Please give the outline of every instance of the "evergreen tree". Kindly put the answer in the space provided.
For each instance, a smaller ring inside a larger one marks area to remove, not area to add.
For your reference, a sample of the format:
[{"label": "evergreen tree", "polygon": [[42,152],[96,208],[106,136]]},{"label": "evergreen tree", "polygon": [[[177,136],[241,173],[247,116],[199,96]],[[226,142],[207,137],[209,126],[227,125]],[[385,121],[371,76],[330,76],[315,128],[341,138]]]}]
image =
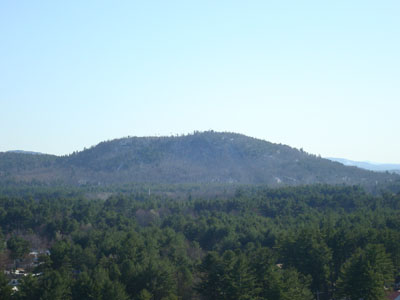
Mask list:
[{"label": "evergreen tree", "polygon": [[70,275],[65,272],[53,271],[44,275],[44,277],[40,280],[41,300],[67,300],[72,299],[71,282]]},{"label": "evergreen tree", "polygon": [[314,291],[327,291],[329,282],[330,266],[332,259],[332,253],[330,249],[322,238],[322,234],[318,231],[306,228],[308,229],[301,229],[299,233],[297,230],[293,236],[289,235],[283,240],[281,248],[281,253],[284,265],[287,267],[291,267],[296,269],[304,275],[310,275],[312,279],[311,288]]},{"label": "evergreen tree", "polygon": [[365,299],[366,300],[381,300],[385,299],[385,286],[390,286],[393,278],[393,267],[392,262],[382,245],[377,245],[369,244],[364,250],[358,249],[346,262],[343,266],[337,283],[337,295],[340,297],[346,297],[351,300]]},{"label": "evergreen tree", "polygon": [[4,272],[0,272],[0,299],[8,300],[11,299],[12,291],[12,289],[10,285],[8,285],[9,281],[5,275]]},{"label": "evergreen tree", "polygon": [[35,300],[40,299],[42,292],[40,284],[38,277],[34,277],[30,275],[28,275],[22,279],[19,286],[18,285],[19,291],[15,295],[18,300]]},{"label": "evergreen tree", "polygon": [[25,255],[29,253],[29,249],[30,247],[29,242],[17,236],[12,236],[7,242],[7,246],[8,248],[11,252],[11,258],[16,259],[20,259],[24,257]]}]

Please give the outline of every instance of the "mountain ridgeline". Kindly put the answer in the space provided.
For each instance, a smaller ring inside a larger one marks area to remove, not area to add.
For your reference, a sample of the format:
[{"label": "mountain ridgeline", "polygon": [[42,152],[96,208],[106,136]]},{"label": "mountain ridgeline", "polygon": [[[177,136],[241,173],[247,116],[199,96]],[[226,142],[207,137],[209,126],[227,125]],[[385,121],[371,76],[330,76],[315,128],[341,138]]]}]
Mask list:
[{"label": "mountain ridgeline", "polygon": [[369,188],[374,186],[399,184],[400,176],[387,173],[378,173],[347,166],[281,144],[277,144],[235,133],[207,131],[183,136],[159,137],[130,137],[103,142],[88,149],[67,156],[35,155],[14,152],[0,153],[0,176],[2,180],[11,179],[17,181],[51,183],[58,182],[75,185],[90,184],[102,185],[132,183],[173,184],[195,183],[200,184],[208,183],[225,184],[265,184],[271,186],[312,184],[317,183],[359,185]]}]

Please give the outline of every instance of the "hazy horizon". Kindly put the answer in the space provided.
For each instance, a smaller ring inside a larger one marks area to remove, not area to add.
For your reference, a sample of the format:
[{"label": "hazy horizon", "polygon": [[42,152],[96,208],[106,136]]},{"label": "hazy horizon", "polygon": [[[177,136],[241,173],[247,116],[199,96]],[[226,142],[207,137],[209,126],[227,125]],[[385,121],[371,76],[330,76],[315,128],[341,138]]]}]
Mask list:
[{"label": "hazy horizon", "polygon": [[80,1],[57,2],[3,1],[0,5],[0,33],[2,46],[0,50],[0,151],[21,150],[63,155],[88,148],[102,141],[129,136],[164,136],[210,130],[236,132],[272,142],[285,144],[324,157],[338,157],[352,160],[399,164],[400,143],[396,133],[400,131],[398,119],[400,108],[400,40],[400,3],[395,1],[338,1],[326,4],[316,1],[273,3],[254,1],[247,3],[232,1],[189,3],[182,1],[116,2]]}]

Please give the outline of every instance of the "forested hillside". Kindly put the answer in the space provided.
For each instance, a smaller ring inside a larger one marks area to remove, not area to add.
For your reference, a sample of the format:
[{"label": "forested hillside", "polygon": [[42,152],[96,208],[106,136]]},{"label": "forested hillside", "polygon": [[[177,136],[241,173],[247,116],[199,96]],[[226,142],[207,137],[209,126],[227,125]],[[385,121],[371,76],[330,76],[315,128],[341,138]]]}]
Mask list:
[{"label": "forested hillside", "polygon": [[[76,190],[44,189],[8,192],[8,196],[0,196],[0,220],[2,247],[0,255],[0,267],[8,274],[0,273],[0,299],[156,299],[266,299],[273,300],[299,299],[384,299],[399,279],[400,261],[400,194],[384,193],[375,197],[358,187],[315,185],[274,189],[263,187],[238,189],[233,196],[206,198],[189,196],[185,199],[177,199],[162,195],[149,195],[141,192],[111,195],[107,200],[85,198],[85,193]],[[16,279],[13,293],[10,279]],[[29,275],[17,275],[16,269]]]},{"label": "forested hillside", "polygon": [[183,136],[161,137],[131,137],[104,142],[83,151],[60,157],[48,155],[35,155],[20,153],[0,153],[0,181],[4,182],[9,180],[50,184],[91,185],[108,186],[114,184],[139,183],[164,184],[266,184],[271,186],[299,185],[316,183],[361,185],[370,190],[376,190],[377,186],[393,186],[400,183],[400,176],[387,173],[376,173],[353,167],[348,167],[285,145],[276,144],[234,133],[222,133],[210,131]]}]

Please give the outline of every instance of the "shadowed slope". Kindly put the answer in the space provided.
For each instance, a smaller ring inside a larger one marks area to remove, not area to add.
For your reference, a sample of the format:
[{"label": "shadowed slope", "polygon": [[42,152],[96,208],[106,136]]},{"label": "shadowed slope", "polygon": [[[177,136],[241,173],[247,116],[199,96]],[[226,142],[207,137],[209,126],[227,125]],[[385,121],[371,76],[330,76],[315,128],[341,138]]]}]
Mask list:
[{"label": "shadowed slope", "polygon": [[0,158],[0,171],[3,176],[7,175],[22,180],[36,180],[49,182],[53,180],[59,180],[72,184],[94,183],[101,184],[138,182],[159,183],[225,183],[283,185],[294,185],[318,183],[339,184],[358,184],[369,186],[397,181],[400,177],[391,174],[371,172],[354,167],[346,167],[339,163],[330,161],[284,145],[276,144],[234,133],[222,133],[210,131],[185,136],[163,137],[132,137],[103,142],[89,149],[62,157],[13,153],[1,153]]}]

